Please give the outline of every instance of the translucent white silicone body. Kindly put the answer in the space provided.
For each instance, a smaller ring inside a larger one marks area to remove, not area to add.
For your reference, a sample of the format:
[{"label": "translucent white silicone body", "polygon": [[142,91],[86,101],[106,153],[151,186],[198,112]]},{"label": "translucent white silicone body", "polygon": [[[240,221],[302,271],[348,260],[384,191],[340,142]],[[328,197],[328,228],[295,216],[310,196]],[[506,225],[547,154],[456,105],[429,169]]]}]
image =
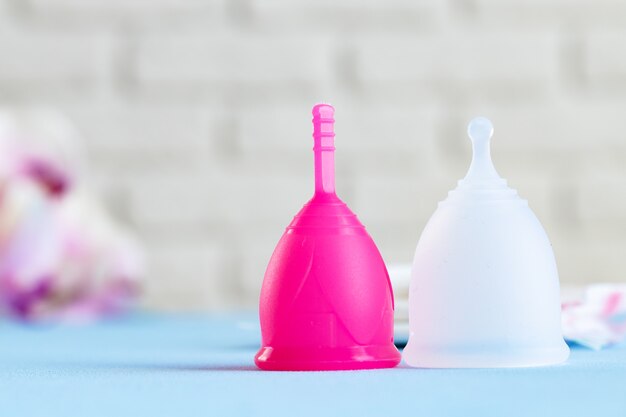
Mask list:
[{"label": "translucent white silicone body", "polygon": [[516,367],[555,364],[566,360],[570,352],[561,335],[558,273],[552,249],[546,233],[526,202],[499,177],[492,164],[489,153],[489,142],[493,129],[488,119],[480,118],[471,122],[469,132],[473,143],[474,157],[467,175],[440,205],[423,231],[415,253],[409,298],[410,337],[403,358],[410,366],[443,368],[472,367]]}]

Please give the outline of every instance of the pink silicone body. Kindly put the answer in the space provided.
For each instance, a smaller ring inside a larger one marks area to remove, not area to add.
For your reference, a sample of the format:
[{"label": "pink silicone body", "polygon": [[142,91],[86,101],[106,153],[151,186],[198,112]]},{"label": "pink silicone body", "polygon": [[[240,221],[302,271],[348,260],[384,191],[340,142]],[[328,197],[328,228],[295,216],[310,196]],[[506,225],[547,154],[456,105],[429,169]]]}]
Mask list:
[{"label": "pink silicone body", "polygon": [[258,368],[268,370],[338,370],[394,367],[400,362],[400,355],[393,343],[393,295],[387,271],[382,258],[373,241],[355,215],[335,194],[334,179],[334,108],[328,105],[316,105],[313,110],[315,170],[315,195],[294,218],[277,245],[266,270],[260,300],[260,318],[262,333],[262,347],[254,358]]}]

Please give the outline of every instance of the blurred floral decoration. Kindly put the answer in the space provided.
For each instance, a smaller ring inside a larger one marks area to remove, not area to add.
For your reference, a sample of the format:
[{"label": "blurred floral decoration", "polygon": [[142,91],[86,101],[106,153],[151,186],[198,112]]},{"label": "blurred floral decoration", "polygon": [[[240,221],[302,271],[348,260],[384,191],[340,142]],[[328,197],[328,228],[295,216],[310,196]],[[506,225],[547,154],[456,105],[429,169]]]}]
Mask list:
[{"label": "blurred floral decoration", "polygon": [[24,320],[45,320],[83,322],[103,316],[122,313],[131,308],[138,297],[140,279],[143,274],[142,252],[133,237],[112,219],[85,186],[85,163],[80,138],[67,120],[52,111],[30,110],[21,112],[0,112],[0,311],[3,315]]},{"label": "blurred floral decoration", "polygon": [[626,334],[626,284],[595,284],[586,288],[583,295],[562,303],[562,326],[565,339],[595,350],[598,350],[623,341]]}]

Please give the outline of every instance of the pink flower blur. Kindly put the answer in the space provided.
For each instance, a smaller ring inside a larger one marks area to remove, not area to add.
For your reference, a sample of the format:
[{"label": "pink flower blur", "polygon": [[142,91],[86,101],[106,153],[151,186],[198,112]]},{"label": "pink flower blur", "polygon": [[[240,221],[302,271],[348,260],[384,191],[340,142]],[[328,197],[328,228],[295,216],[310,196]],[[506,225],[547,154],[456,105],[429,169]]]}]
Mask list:
[{"label": "pink flower blur", "polygon": [[[21,130],[20,125],[12,115],[0,114],[0,312],[10,317],[26,320],[56,320],[85,322],[103,316],[126,312],[135,304],[139,291],[139,281],[143,271],[141,251],[134,239],[122,228],[114,222],[84,187],[76,186],[81,182],[76,168],[81,162],[72,159],[76,153],[70,152],[59,157],[58,141],[37,137],[33,146],[33,138]],[[77,137],[69,133],[60,148],[78,146]],[[45,116],[41,122],[48,126],[57,122],[64,127],[65,121]],[[59,137],[59,129],[54,133]]]}]

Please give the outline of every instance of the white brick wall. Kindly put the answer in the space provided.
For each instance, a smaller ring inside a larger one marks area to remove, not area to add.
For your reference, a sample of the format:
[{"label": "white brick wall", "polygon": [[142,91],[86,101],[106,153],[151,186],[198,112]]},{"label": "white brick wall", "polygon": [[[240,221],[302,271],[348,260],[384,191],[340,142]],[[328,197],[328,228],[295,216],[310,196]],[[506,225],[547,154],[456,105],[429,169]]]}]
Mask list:
[{"label": "white brick wall", "polygon": [[38,87],[43,88],[61,85],[70,88],[75,88],[83,86],[93,80],[98,71],[97,65],[98,59],[98,39],[90,35],[85,37],[56,31],[46,32],[33,32],[22,30],[20,31],[3,31],[0,40],[0,54],[3,58],[0,68],[0,82],[4,86],[11,86],[16,84],[23,89]]},{"label": "white brick wall", "polygon": [[606,89],[611,89],[618,85],[623,89],[626,85],[626,33],[615,30],[609,31],[599,31],[588,36],[583,46],[583,54],[584,62],[583,73],[586,78],[589,85],[593,87],[603,87]]},{"label": "white brick wall", "polygon": [[551,235],[564,283],[626,280],[626,163],[626,4],[617,0],[454,0],[329,1],[251,0],[0,0],[0,106],[47,105],[61,109],[77,126],[86,140],[91,162],[91,178],[117,216],[136,229],[146,242],[151,270],[144,297],[146,307],[175,309],[254,307],[265,265],[286,224],[312,193],[310,107],[317,101],[329,101],[337,106],[338,190],[367,226],[388,262],[410,262],[420,231],[437,204],[465,173],[471,155],[464,126],[476,114],[491,117],[497,127],[492,149],[497,169],[530,203]]}]

